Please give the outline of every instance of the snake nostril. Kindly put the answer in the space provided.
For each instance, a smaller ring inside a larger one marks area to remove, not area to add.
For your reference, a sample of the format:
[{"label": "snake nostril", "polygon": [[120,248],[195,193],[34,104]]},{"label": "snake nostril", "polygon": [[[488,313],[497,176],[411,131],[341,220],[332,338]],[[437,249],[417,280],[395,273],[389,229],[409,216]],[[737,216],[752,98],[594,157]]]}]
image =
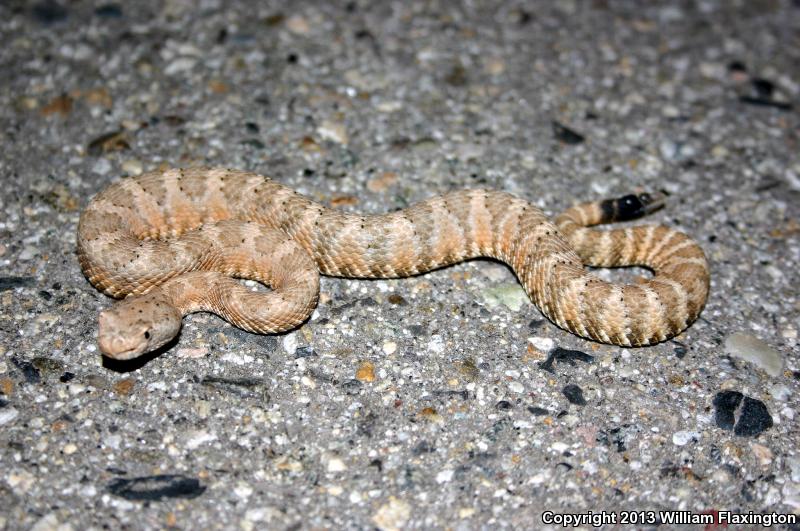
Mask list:
[{"label": "snake nostril", "polygon": [[149,331],[145,331],[144,334],[145,339],[149,340],[151,336],[150,332]]}]

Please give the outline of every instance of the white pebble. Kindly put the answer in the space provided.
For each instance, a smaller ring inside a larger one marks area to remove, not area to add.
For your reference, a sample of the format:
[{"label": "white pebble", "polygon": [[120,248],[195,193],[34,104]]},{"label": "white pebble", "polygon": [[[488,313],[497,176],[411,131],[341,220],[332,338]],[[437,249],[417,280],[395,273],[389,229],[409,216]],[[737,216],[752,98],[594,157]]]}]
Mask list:
[{"label": "white pebble", "polygon": [[428,344],[428,348],[432,353],[439,354],[443,353],[445,349],[445,344],[443,338],[439,335],[432,335]]},{"label": "white pebble", "polygon": [[321,138],[335,142],[343,145],[347,144],[349,140],[345,126],[341,123],[332,122],[326,120],[316,129]]},{"label": "white pebble", "polygon": [[397,348],[397,343],[393,341],[388,341],[383,344],[383,351],[385,354],[390,355],[396,352]]},{"label": "white pebble", "polygon": [[203,430],[196,430],[189,433],[188,437],[185,444],[186,449],[193,450],[208,442],[213,441],[217,439],[216,435]]},{"label": "white pebble", "polygon": [[291,333],[284,337],[283,342],[282,340],[282,345],[284,349],[287,354],[294,355],[298,345],[297,333]]},{"label": "white pebble", "polygon": [[555,345],[554,340],[550,338],[542,337],[529,337],[528,340],[532,345],[542,352],[546,353],[553,349]]},{"label": "white pebble", "polygon": [[0,409],[0,426],[7,424],[11,422],[18,417],[19,411],[13,407],[6,408]]},{"label": "white pebble", "polygon": [[701,438],[701,434],[699,432],[687,430],[683,430],[674,433],[672,437],[673,443],[678,446],[683,446],[691,442],[697,442]]},{"label": "white pebble", "polygon": [[436,479],[437,483],[445,483],[451,481],[454,474],[454,471],[451,469],[444,469],[437,474]]},{"label": "white pebble", "polygon": [[92,168],[92,172],[101,175],[106,175],[111,171],[112,167],[110,161],[104,158],[99,158],[95,163]]},{"label": "white pebble", "polygon": [[337,457],[334,457],[328,460],[327,468],[328,472],[341,472],[347,470],[347,467],[343,460]]},{"label": "white pebble", "polygon": [[747,334],[738,332],[732,334],[725,339],[725,352],[734,357],[750,362],[766,371],[771,376],[776,377],[781,375],[783,367],[783,360],[779,352],[773,349],[764,341],[754,336]]},{"label": "white pebble", "polygon": [[511,381],[508,385],[509,390],[515,393],[520,394],[524,392],[524,387],[520,382],[516,381]]}]

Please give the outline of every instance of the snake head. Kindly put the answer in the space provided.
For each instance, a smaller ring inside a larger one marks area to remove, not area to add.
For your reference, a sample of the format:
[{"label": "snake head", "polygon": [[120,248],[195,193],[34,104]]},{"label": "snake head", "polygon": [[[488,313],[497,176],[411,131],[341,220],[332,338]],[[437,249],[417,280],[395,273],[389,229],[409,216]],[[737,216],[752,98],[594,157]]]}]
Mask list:
[{"label": "snake head", "polygon": [[103,355],[118,360],[129,360],[156,349],[167,343],[177,335],[180,329],[182,316],[180,311],[168,301],[162,293],[151,293],[149,294],[129,297],[117,303],[112,307],[99,313],[98,344]]},{"label": "snake head", "polygon": [[603,223],[626,221],[648,215],[664,206],[666,194],[659,192],[648,193],[644,192],[636,194],[631,194],[618,198],[605,200],[600,203],[600,207],[602,211]]}]

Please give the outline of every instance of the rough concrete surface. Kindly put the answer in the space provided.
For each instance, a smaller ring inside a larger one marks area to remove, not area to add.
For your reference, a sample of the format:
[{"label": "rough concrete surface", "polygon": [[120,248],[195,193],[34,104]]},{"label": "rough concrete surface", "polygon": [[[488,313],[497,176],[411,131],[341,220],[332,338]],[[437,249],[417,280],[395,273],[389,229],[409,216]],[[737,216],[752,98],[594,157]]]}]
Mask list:
[{"label": "rough concrete surface", "polygon": [[[226,2],[221,0],[122,2],[8,0],[0,4],[0,177],[0,262],[0,529],[483,529],[545,527],[544,512],[639,511],[639,528],[673,528],[670,510],[719,519],[727,512],[800,514],[799,379],[800,160],[798,156],[798,100],[800,93],[800,3],[793,1],[616,2],[612,0],[539,2]],[[308,322],[291,333],[270,338],[241,332],[211,314],[186,317],[180,341],[167,351],[127,365],[101,359],[95,343],[97,313],[112,302],[86,282],[75,259],[75,233],[80,211],[91,196],[113,181],[164,166],[219,165],[263,172],[329,205],[349,211],[386,212],[447,190],[485,185],[519,194],[552,214],[579,201],[618,196],[639,188],[669,191],[670,203],[651,220],[680,228],[701,242],[712,264],[711,296],[699,321],[677,338],[650,348],[626,349],[584,341],[543,320],[504,265],[480,259],[409,279],[378,281],[323,279],[321,304]]]}]

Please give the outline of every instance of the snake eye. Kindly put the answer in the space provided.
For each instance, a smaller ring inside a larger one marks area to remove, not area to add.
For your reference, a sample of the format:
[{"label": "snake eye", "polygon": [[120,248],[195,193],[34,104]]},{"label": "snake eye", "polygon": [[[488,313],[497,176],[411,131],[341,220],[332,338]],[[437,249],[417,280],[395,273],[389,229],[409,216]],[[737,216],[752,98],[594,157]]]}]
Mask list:
[{"label": "snake eye", "polygon": [[149,340],[151,335],[149,331],[150,330],[146,331],[145,330],[144,335],[145,339],[147,339]]}]

